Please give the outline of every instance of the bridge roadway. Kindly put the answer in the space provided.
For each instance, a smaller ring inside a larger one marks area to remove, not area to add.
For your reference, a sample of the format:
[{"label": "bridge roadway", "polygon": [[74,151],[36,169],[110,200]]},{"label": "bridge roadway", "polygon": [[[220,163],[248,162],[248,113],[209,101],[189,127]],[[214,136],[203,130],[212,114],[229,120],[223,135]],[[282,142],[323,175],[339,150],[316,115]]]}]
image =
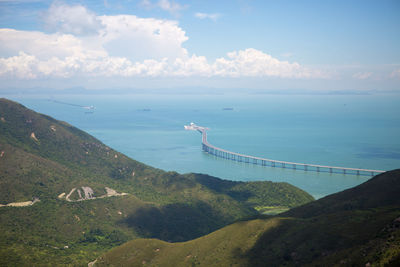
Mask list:
[{"label": "bridge roadway", "polygon": [[207,132],[208,128],[195,125],[196,124],[192,123],[188,126],[184,126],[186,130],[195,130],[199,131],[202,135],[202,150],[206,152],[215,156],[236,161],[239,162],[250,163],[258,165],[274,167],[287,168],[297,170],[311,171],[322,172],[337,173],[369,176],[369,175],[373,176],[376,174],[386,172],[381,170],[375,170],[354,168],[338,167],[325,165],[309,164],[275,160],[251,156],[230,151],[214,146],[207,141]]}]

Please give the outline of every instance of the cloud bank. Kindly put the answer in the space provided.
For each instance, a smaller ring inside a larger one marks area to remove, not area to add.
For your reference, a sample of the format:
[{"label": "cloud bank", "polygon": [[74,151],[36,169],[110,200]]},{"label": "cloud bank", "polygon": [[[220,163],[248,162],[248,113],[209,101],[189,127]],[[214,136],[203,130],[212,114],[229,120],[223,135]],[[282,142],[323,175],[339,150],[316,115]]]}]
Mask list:
[{"label": "cloud bank", "polygon": [[[262,51],[250,48],[231,52],[213,62],[208,62],[207,57],[191,54],[182,46],[188,39],[185,32],[176,21],[147,18],[141,18],[131,15],[98,16],[81,5],[69,5],[56,1],[45,14],[44,21],[49,32],[29,31],[24,31],[12,29],[0,29],[0,77],[7,79],[25,79],[87,77],[205,77],[273,77],[299,79],[324,78],[328,76],[319,71],[307,68],[295,62],[281,61]],[[179,8],[167,1],[158,1],[159,6],[172,10]]]}]

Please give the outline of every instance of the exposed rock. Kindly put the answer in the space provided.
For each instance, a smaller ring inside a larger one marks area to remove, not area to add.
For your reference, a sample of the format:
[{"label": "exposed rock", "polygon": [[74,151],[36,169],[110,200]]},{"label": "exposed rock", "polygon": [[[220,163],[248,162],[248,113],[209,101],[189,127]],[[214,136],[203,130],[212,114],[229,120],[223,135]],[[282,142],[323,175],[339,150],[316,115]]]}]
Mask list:
[{"label": "exposed rock", "polygon": [[[105,195],[109,197],[112,196],[118,196],[129,195],[126,193],[119,193],[113,189],[106,187],[105,187],[107,194]],[[102,197],[104,197],[103,195]]]},{"label": "exposed rock", "polygon": [[20,207],[31,206],[40,201],[39,198],[34,198],[33,201],[17,202],[7,203],[9,204],[4,205],[0,204],[0,207],[6,207],[4,206],[13,207]]},{"label": "exposed rock", "polygon": [[93,267],[97,261],[97,259],[93,261],[88,263],[88,267]]},{"label": "exposed rock", "polygon": [[[95,198],[93,189],[87,186],[84,186],[79,189],[73,188],[68,194],[65,198],[67,201],[71,202],[89,200],[98,198],[102,198],[116,196],[124,196],[129,194],[127,193],[119,193],[113,189],[106,187],[105,186],[106,194]],[[79,199],[73,200],[70,199],[71,195],[77,190],[78,198]],[[58,196],[59,200],[60,199],[64,198],[65,193],[63,193]],[[81,188],[82,190],[84,195],[82,197],[82,195]]]},{"label": "exposed rock", "polygon": [[39,141],[36,137],[34,132],[32,132],[30,136],[31,138],[37,142],[39,142]]},{"label": "exposed rock", "polygon": [[66,197],[66,200],[71,202],[73,200],[69,200],[71,199],[69,198],[76,189],[77,188],[73,188],[70,192]]},{"label": "exposed rock", "polygon": [[79,196],[79,200],[83,199],[82,198],[81,191],[82,190],[78,189],[77,190]]},{"label": "exposed rock", "polygon": [[94,193],[92,189],[93,188],[87,187],[82,187],[83,192],[84,190],[85,199],[90,199],[94,198]]},{"label": "exposed rock", "polygon": [[105,187],[107,196],[113,196],[118,195],[117,191],[115,191],[115,190],[108,187]]}]

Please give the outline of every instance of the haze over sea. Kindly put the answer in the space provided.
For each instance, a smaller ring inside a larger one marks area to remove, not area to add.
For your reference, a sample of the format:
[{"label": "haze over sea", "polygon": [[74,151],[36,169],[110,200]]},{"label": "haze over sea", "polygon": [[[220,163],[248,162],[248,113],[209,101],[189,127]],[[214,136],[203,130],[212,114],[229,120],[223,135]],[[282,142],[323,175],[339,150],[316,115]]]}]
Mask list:
[{"label": "haze over sea", "polygon": [[[161,169],[183,173],[192,172],[204,173],[226,179],[242,181],[266,180],[290,183],[308,192],[317,198],[360,184],[371,177],[363,176],[310,172],[298,170],[256,166],[251,164],[239,163],[211,156],[201,151],[201,136],[198,132],[186,131],[182,127],[192,122],[210,128],[208,139],[211,144],[235,152],[278,160],[346,167],[384,170],[400,168],[400,95],[394,95],[285,95],[263,94],[210,94],[206,95],[152,94],[108,95],[59,95],[53,96],[35,94],[6,96],[34,110],[67,122],[93,135],[109,146],[137,160]],[[95,106],[94,112],[75,106],[54,102],[53,100],[84,106]]]}]

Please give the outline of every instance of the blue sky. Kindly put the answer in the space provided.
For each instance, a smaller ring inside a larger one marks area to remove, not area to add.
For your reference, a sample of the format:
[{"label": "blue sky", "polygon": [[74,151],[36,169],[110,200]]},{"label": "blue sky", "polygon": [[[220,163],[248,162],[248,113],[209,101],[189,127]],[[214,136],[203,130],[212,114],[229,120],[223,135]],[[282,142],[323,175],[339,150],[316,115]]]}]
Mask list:
[{"label": "blue sky", "polygon": [[199,0],[189,1],[155,0],[123,1],[44,1],[24,0],[8,1],[0,0],[0,89],[38,87],[59,89],[80,86],[90,89],[121,88],[171,88],[175,87],[248,88],[271,90],[309,89],[314,90],[355,90],[400,91],[400,1],[377,0],[373,1],[328,1],[209,1]]}]

